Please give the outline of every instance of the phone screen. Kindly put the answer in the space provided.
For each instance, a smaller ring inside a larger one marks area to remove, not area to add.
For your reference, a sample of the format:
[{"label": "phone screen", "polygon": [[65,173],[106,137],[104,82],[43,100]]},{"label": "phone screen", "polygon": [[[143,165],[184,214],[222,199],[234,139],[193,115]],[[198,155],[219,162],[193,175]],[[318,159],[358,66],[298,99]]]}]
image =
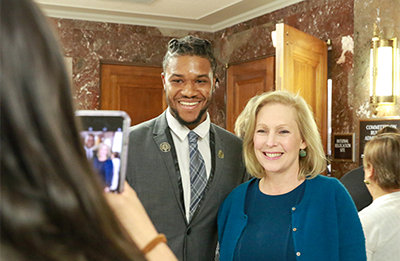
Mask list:
[{"label": "phone screen", "polygon": [[124,135],[123,131],[125,118],[116,116],[78,116],[81,120],[83,129],[80,134],[83,143],[86,156],[95,171],[100,178],[104,186],[104,191],[121,191],[122,184],[121,179],[124,178],[121,174],[121,155],[123,151],[124,143]]}]

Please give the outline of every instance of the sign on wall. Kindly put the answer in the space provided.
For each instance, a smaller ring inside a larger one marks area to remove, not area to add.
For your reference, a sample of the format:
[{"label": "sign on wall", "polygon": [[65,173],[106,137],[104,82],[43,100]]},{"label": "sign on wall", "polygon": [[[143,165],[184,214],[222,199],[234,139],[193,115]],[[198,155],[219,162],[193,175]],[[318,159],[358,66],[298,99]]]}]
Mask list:
[{"label": "sign on wall", "polygon": [[359,123],[359,147],[360,145],[359,154],[359,163],[360,167],[363,164],[362,161],[364,149],[366,142],[367,142],[372,139],[372,137],[376,135],[377,131],[385,127],[389,126],[398,129],[400,129],[400,119],[368,119],[364,120],[360,120]]},{"label": "sign on wall", "polygon": [[333,161],[339,161],[354,162],[355,160],[355,134],[353,133],[349,133],[345,134],[333,134]]}]

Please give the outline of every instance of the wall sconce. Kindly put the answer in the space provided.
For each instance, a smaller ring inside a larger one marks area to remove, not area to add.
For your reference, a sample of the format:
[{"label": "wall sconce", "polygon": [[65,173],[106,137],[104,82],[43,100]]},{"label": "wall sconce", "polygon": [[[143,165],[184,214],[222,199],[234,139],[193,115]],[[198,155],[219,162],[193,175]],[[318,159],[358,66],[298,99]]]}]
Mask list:
[{"label": "wall sconce", "polygon": [[380,38],[377,34],[377,27],[374,23],[374,35],[371,42],[370,59],[370,104],[374,110],[374,114],[377,114],[377,107],[380,105],[391,105],[396,103],[396,93],[395,93],[397,82],[396,77],[397,79],[397,64],[396,60],[397,56],[397,38],[385,39]]}]

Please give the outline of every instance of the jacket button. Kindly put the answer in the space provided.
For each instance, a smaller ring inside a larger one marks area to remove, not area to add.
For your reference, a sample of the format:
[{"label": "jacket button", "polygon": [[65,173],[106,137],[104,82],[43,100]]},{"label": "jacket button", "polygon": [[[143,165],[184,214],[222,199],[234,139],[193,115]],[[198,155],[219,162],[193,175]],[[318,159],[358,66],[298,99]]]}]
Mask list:
[{"label": "jacket button", "polygon": [[299,252],[297,252],[296,255],[299,256],[302,254]]},{"label": "jacket button", "polygon": [[186,235],[190,235],[191,233],[191,228],[190,228],[186,231]]},{"label": "jacket button", "polygon": [[292,207],[292,211],[295,211],[297,209],[294,207]]},{"label": "jacket button", "polygon": [[293,228],[293,231],[296,232],[297,230],[297,228]]}]

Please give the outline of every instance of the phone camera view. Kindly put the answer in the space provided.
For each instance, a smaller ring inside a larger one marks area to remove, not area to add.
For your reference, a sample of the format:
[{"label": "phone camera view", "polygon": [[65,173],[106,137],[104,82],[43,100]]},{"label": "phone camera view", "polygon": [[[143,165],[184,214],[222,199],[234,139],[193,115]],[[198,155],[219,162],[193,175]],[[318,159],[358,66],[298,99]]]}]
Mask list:
[{"label": "phone camera view", "polygon": [[[82,121],[84,130],[80,134],[83,141],[86,156],[92,165],[94,170],[98,173],[104,185],[104,189],[106,192],[117,191],[120,183],[120,173],[121,161],[120,157],[123,145],[123,130],[122,132],[123,119],[119,120],[122,122],[115,124],[115,118],[114,120],[114,124],[110,124],[110,121],[103,120],[93,117],[82,117]],[[98,122],[93,122],[94,119]]]}]

